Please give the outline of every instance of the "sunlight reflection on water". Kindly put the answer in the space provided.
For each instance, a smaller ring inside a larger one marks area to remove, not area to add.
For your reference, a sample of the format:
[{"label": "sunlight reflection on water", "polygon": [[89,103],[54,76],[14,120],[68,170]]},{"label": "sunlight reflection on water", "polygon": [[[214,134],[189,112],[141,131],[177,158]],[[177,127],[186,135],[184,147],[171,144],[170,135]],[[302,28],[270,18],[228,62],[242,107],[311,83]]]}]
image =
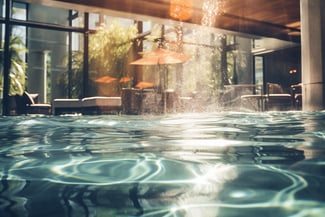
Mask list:
[{"label": "sunlight reflection on water", "polygon": [[[162,116],[95,116],[63,117],[1,117],[0,141],[1,145],[0,154],[1,176],[0,193],[0,216],[104,216],[139,216],[220,216],[224,217],[241,216],[268,216],[287,217],[322,216],[324,212],[325,192],[324,127],[325,113],[300,113],[296,112],[278,113],[228,113],[179,114]],[[45,202],[40,209],[40,201]]]}]

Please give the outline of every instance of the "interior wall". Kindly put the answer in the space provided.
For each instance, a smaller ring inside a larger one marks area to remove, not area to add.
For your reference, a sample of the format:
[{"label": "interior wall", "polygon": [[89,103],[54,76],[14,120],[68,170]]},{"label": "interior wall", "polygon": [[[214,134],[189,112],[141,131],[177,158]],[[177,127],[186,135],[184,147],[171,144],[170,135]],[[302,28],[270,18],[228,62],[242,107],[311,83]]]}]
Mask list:
[{"label": "interior wall", "polygon": [[[281,84],[284,89],[288,92],[290,92],[290,86],[294,84],[301,83],[301,47],[293,47],[295,48],[290,48],[269,53],[264,55],[264,61],[265,66],[264,71],[265,84],[268,83],[276,83]],[[292,70],[297,70],[295,71]]]}]

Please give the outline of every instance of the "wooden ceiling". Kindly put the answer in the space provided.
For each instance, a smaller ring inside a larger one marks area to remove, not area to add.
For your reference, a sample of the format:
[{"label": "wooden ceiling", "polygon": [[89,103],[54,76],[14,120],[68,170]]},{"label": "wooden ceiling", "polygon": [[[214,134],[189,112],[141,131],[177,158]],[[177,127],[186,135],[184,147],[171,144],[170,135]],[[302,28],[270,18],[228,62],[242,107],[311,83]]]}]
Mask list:
[{"label": "wooden ceiling", "polygon": [[300,41],[300,0],[226,0],[225,12],[217,26],[220,28],[232,29],[230,30],[241,32],[264,36],[278,38],[293,41]]},{"label": "wooden ceiling", "polygon": [[[217,15],[213,21],[213,27],[240,33],[276,38],[289,41],[300,42],[300,0],[224,0],[222,12]],[[92,12],[115,13],[136,19],[141,19],[149,17],[167,19],[172,20],[169,13],[170,5],[170,0],[82,0],[25,0],[30,2],[62,7],[69,7]],[[202,18],[207,14],[201,9],[204,2],[214,0],[192,0],[192,10],[191,17],[183,22],[198,24],[202,24]]]}]

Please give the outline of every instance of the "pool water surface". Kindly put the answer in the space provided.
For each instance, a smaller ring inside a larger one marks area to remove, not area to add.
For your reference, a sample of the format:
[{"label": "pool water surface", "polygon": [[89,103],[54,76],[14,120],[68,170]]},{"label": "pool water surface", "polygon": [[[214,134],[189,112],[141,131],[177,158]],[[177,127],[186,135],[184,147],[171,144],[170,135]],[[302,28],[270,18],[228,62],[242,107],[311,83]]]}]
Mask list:
[{"label": "pool water surface", "polygon": [[40,116],[0,117],[0,217],[84,217],[129,217],[134,216],[169,217],[323,217],[325,212],[325,112],[306,113],[302,112],[281,112],[247,113],[221,112],[217,113],[200,113],[147,116],[112,115],[102,116]]}]

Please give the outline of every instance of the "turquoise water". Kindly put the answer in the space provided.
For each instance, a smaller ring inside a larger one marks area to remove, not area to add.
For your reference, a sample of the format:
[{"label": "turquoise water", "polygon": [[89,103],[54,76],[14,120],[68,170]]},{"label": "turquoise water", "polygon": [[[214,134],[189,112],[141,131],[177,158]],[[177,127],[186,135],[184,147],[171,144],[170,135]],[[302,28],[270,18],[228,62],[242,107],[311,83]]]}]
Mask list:
[{"label": "turquoise water", "polygon": [[223,113],[186,114],[159,116],[98,116],[0,117],[0,216],[47,217],[119,216],[212,217],[323,217],[325,212],[325,112],[309,113],[296,112],[270,113]]}]

